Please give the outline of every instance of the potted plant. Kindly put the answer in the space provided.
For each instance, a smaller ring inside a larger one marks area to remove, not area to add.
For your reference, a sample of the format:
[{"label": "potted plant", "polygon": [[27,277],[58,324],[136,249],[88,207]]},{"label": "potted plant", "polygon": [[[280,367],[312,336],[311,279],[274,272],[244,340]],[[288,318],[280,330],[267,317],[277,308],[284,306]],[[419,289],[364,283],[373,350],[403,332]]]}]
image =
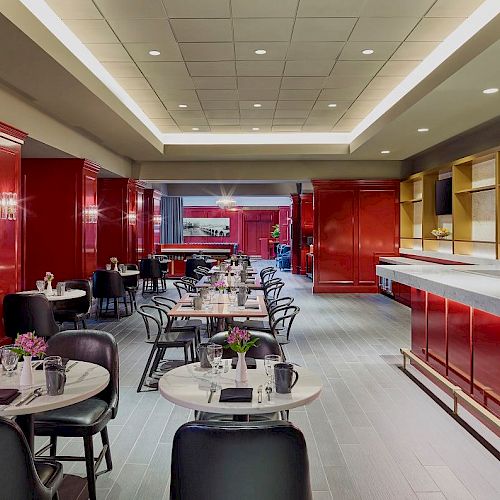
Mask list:
[{"label": "potted plant", "polygon": [[238,356],[238,360],[236,368],[236,382],[247,382],[248,378],[247,365],[246,366],[245,356],[248,350],[256,344],[259,338],[251,338],[250,333],[245,329],[241,329],[238,327],[234,327],[229,329],[229,333],[227,339],[227,347],[236,352]]},{"label": "potted plant", "polygon": [[279,224],[275,224],[272,229],[271,233],[271,237],[276,240],[278,240],[280,236],[280,228]]},{"label": "potted plant", "polygon": [[35,332],[29,332],[17,335],[14,345],[11,350],[16,353],[19,357],[23,356],[23,365],[20,377],[20,387],[29,387],[33,385],[33,372],[31,362],[33,357],[37,357],[42,358],[45,354],[47,347],[46,341],[40,337],[36,337]]}]

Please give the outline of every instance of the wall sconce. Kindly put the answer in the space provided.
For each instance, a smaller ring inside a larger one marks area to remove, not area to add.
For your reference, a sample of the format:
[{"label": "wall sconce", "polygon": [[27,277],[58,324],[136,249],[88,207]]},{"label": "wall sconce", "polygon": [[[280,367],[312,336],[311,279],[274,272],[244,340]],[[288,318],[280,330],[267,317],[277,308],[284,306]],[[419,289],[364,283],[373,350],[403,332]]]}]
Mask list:
[{"label": "wall sconce", "polygon": [[83,213],[84,223],[88,223],[95,224],[98,222],[98,206],[96,205],[91,205],[84,208]]},{"label": "wall sconce", "polygon": [[16,220],[17,216],[17,193],[11,192],[2,192],[0,195],[0,219],[5,220]]},{"label": "wall sconce", "polygon": [[129,222],[131,225],[135,225],[137,221],[137,216],[136,212],[129,212],[128,217]]},{"label": "wall sconce", "polygon": [[153,215],[153,224],[156,225],[160,225],[162,221],[162,219],[161,215]]}]

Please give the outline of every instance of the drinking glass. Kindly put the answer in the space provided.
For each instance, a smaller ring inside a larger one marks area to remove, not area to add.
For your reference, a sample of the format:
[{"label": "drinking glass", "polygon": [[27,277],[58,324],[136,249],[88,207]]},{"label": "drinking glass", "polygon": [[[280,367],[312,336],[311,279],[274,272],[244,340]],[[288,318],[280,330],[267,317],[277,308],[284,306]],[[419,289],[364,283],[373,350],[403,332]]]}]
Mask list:
[{"label": "drinking glass", "polygon": [[44,369],[48,396],[54,396],[63,394],[66,380],[66,374],[62,359],[60,356],[49,356],[44,359]]},{"label": "drinking glass", "polygon": [[106,270],[109,270],[107,271],[111,270],[111,264],[106,264],[106,267],[105,265]]},{"label": "drinking glass", "polygon": [[237,298],[237,294],[236,290],[232,289],[231,289],[229,293],[229,308],[230,310],[234,310],[236,308]]},{"label": "drinking glass", "polygon": [[37,280],[36,283],[36,287],[39,293],[43,293],[45,288],[45,284],[44,280]]},{"label": "drinking glass", "polygon": [[281,362],[281,356],[279,355],[266,355],[264,359],[264,362],[266,374],[268,378],[268,384],[272,387],[274,384],[274,365]]},{"label": "drinking glass", "polygon": [[207,346],[207,356],[208,360],[212,366],[212,374],[217,376],[218,371],[218,367],[223,355],[223,347],[219,345],[215,344],[211,344]]},{"label": "drinking glass", "polygon": [[11,350],[14,348],[14,344],[9,346],[4,346],[1,351],[1,360],[3,368],[6,370],[9,377],[12,376],[14,370],[16,370],[19,358],[17,354]]}]

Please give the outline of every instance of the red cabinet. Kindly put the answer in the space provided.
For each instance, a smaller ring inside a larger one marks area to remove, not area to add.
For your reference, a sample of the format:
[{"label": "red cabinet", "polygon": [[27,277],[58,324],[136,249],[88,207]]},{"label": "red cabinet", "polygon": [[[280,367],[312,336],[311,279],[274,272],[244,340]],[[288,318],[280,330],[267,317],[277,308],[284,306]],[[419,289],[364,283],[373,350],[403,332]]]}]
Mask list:
[{"label": "red cabinet", "polygon": [[97,195],[96,197],[98,165],[85,159],[30,159],[22,159],[22,186],[25,209],[23,220],[23,287],[30,289],[35,288],[35,281],[42,278],[47,270],[55,274],[55,281],[89,277],[96,268],[97,246]]},{"label": "red cabinet", "polygon": [[279,225],[280,231],[279,244],[290,244],[290,207],[280,207],[279,212]]},{"label": "red cabinet", "polygon": [[302,195],[295,194],[291,195],[292,201],[292,272],[295,274],[306,274],[306,254],[310,252],[309,242],[313,236],[314,230],[314,212],[313,197],[312,193],[300,194]]},{"label": "red cabinet", "polygon": [[314,292],[377,292],[375,269],[379,255],[397,255],[399,246],[399,182],[391,180],[385,181],[353,181],[313,181],[314,191],[314,223],[315,227],[314,254]]}]

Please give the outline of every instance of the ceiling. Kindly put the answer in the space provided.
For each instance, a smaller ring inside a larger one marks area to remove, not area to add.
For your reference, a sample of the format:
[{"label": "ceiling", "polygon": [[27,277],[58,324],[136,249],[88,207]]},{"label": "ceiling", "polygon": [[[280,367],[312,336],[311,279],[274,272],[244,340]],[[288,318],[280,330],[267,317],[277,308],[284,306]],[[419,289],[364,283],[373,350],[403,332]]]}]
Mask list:
[{"label": "ceiling", "polygon": [[[445,38],[481,4],[481,0],[257,0],[48,0],[48,4],[105,67],[163,133],[192,132],[194,128],[201,132],[229,133],[258,132],[349,132]],[[374,54],[362,55],[364,49],[372,49]],[[267,50],[263,55],[254,54],[257,49]],[[160,51],[158,56],[149,55],[150,50]]]}]

